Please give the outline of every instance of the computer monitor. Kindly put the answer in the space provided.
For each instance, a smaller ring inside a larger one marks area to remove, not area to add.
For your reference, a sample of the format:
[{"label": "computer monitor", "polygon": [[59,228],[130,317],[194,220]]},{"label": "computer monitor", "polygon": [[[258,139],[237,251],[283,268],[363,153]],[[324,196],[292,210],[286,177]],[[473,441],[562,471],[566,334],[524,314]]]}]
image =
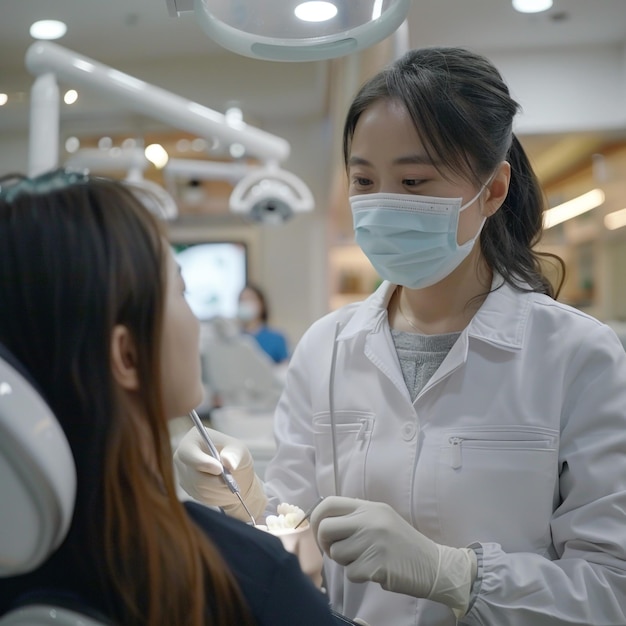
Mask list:
[{"label": "computer monitor", "polygon": [[172,243],[175,257],[181,268],[181,273],[186,285],[186,298],[195,315],[201,320],[207,320],[217,317],[235,318],[237,311],[238,297],[247,280],[247,248],[245,243],[234,241],[205,241],[201,242]]}]

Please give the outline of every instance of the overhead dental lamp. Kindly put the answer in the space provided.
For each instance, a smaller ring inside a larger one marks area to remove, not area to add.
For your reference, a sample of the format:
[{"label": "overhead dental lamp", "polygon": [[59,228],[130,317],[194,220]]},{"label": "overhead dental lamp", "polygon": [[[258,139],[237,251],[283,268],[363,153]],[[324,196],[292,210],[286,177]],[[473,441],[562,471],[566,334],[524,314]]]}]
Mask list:
[{"label": "overhead dental lamp", "polygon": [[253,169],[238,182],[232,192],[229,201],[230,210],[251,220],[268,224],[280,224],[288,220],[296,213],[307,212],[314,209],[314,198],[307,185],[299,178],[293,174],[280,168],[275,163],[270,165]]},{"label": "overhead dental lamp", "polygon": [[285,222],[298,213],[313,211],[315,203],[313,195],[306,183],[294,174],[283,169],[275,162],[270,161],[263,165],[254,165],[236,162],[223,162],[183,159],[170,159],[162,171],[168,187],[174,188],[174,177],[181,176],[207,180],[223,180],[229,182],[235,186],[229,198],[229,210],[251,221],[277,225]]},{"label": "overhead dental lamp", "polygon": [[270,61],[314,61],[334,58],[353,53],[371,46],[391,35],[405,21],[412,0],[166,0],[169,13],[173,17],[192,11],[203,30],[221,46],[241,55]]}]

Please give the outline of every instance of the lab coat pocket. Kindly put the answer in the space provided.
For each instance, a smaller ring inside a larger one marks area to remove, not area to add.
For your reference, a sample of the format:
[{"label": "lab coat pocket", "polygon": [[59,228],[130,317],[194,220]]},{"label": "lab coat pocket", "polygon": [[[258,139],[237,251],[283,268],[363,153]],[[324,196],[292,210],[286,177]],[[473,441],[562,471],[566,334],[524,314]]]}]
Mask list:
[{"label": "lab coat pocket", "polygon": [[438,516],[442,537],[453,545],[466,545],[474,541],[498,542],[507,551],[522,551],[545,552],[551,543],[550,522],[555,502],[558,473],[558,431],[549,428],[521,426],[494,426],[450,430],[445,432],[439,449],[436,480],[436,497]]},{"label": "lab coat pocket", "polygon": [[329,411],[313,415],[313,425],[316,455],[316,479],[319,493],[324,496],[335,494],[335,473],[336,471],[340,495],[363,498],[365,493],[365,482],[366,460],[375,418],[374,414],[361,411],[336,411],[333,415],[333,421],[335,426],[334,447],[333,442],[333,432]]}]

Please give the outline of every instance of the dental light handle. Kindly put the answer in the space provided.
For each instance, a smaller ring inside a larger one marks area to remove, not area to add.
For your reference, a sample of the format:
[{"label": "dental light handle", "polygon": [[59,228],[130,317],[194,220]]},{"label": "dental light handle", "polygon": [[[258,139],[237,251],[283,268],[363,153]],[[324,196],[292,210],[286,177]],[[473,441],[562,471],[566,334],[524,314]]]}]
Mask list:
[{"label": "dental light handle", "polygon": [[[255,519],[242,498],[239,486],[237,482],[230,471],[222,463],[222,471],[221,475],[224,481],[232,493],[236,495],[244,509],[250,518],[253,525],[257,525]],[[220,454],[209,436],[196,411],[194,409],[189,415],[197,429],[202,436],[209,449],[210,454],[221,463]]]}]

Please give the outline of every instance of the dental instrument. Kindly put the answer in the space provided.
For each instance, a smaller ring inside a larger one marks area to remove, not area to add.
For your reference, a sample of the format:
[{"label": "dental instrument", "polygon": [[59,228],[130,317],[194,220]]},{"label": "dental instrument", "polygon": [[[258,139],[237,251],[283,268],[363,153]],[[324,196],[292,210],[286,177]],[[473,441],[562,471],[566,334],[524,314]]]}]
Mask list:
[{"label": "dental instrument", "polygon": [[311,515],[314,510],[321,502],[324,498],[324,496],[320,496],[318,500],[307,510],[301,520],[295,525],[294,529],[298,528],[304,521],[309,519]]},{"label": "dental instrument", "polygon": [[[224,481],[234,495],[235,494],[251,520],[253,526],[257,525],[254,517],[246,505],[241,495],[238,484],[230,471],[222,464],[222,471],[221,475]],[[192,410],[189,415],[197,429],[199,431],[208,447],[210,454],[221,463],[220,455],[196,411]]]}]

